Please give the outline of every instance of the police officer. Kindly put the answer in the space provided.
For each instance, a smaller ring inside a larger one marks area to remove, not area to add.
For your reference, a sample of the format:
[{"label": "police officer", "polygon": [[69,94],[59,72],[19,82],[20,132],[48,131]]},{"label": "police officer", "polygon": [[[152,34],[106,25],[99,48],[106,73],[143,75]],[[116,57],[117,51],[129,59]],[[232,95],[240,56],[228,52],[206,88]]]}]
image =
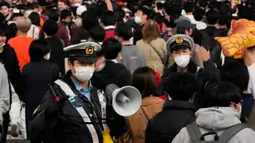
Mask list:
[{"label": "police officer", "polygon": [[93,87],[90,80],[94,72],[97,56],[95,50],[101,48],[99,44],[92,42],[86,42],[64,48],[67,53],[68,58],[68,66],[70,70],[65,74],[62,80],[58,80],[50,87],[51,89],[45,96],[40,106],[34,112],[32,121],[29,128],[33,138],[42,140],[46,139],[50,139],[54,142],[59,143],[68,143],[72,142],[79,143],[102,143],[103,141],[102,132],[105,127],[100,119],[104,118],[106,104],[102,104],[105,100],[103,94]]},{"label": "police officer", "polygon": [[195,74],[198,71],[199,67],[192,61],[191,60],[191,55],[193,50],[195,46],[193,39],[190,36],[182,34],[177,34],[173,36],[167,41],[167,46],[168,50],[174,59],[174,61],[173,65],[169,68],[167,70],[165,74],[164,72],[164,76],[168,77],[174,72],[187,72]]},{"label": "police officer", "polygon": [[[167,41],[167,49],[173,58],[173,64],[164,72],[163,77],[161,84],[157,87],[156,95],[160,95],[165,94],[164,89],[164,81],[168,78],[174,73],[178,72],[182,72],[195,74],[199,77],[199,81],[202,87],[205,78],[209,79],[215,79],[216,76],[217,78],[218,71],[213,62],[210,58],[210,54],[209,53],[205,48],[195,44],[193,40],[190,36],[183,34],[177,34],[173,36]],[[200,68],[203,67],[205,68]]]}]

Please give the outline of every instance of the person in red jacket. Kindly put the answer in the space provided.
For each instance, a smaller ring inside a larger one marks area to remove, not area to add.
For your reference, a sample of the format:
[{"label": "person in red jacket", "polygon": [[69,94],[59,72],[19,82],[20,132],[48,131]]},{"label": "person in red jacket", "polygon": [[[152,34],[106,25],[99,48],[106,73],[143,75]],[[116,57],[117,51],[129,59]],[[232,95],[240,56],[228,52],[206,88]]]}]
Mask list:
[{"label": "person in red jacket", "polygon": [[106,11],[101,18],[101,22],[103,23],[105,31],[105,40],[109,38],[116,38],[115,31],[116,17],[114,13],[115,12],[110,11]]}]

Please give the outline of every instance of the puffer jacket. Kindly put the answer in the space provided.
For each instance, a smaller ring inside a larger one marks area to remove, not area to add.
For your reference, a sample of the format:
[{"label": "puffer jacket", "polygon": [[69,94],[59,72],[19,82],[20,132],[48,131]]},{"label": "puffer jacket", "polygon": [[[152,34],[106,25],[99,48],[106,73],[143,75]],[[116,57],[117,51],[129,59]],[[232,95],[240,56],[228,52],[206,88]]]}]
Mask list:
[{"label": "puffer jacket", "polygon": [[[197,124],[200,128],[201,133],[203,134],[214,131],[215,132],[219,135],[220,135],[228,128],[241,123],[240,119],[240,115],[236,110],[231,107],[223,107],[217,108],[211,107],[213,108],[202,108],[196,112],[196,118],[197,116],[196,122]],[[255,137],[255,133],[252,129],[248,128],[245,128],[239,132],[226,143],[254,143]],[[188,132],[186,127],[184,127],[174,139],[171,143],[192,143],[191,138]],[[211,141],[213,141],[214,137],[215,136],[207,136],[206,140]]]}]

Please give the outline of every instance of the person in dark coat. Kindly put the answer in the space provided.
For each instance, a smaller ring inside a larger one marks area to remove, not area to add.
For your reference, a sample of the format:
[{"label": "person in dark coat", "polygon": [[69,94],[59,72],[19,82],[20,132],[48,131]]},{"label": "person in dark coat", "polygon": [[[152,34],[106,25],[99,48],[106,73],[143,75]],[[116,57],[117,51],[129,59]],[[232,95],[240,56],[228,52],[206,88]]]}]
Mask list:
[{"label": "person in dark coat", "polygon": [[99,26],[99,23],[97,17],[89,11],[85,11],[87,12],[83,12],[81,16],[82,20],[82,26],[78,26],[73,28],[72,37],[71,35],[71,40],[72,44],[77,44],[81,42],[81,40],[88,40],[89,42],[89,37],[90,39],[91,35],[90,31],[92,27]]},{"label": "person in dark coat", "polygon": [[19,65],[17,57],[15,52],[13,48],[11,48],[7,43],[6,38],[6,32],[4,28],[0,28],[0,61],[4,66],[8,74],[8,77],[20,99],[21,100],[23,101],[24,97],[24,87],[22,79]]},{"label": "person in dark coat", "polygon": [[116,86],[122,87],[130,84],[131,75],[129,71],[121,64],[119,62],[121,58],[121,51],[122,47],[119,41],[113,38],[109,38],[103,43],[100,56],[103,56],[105,59],[103,63],[100,63],[100,65],[97,65],[96,71],[92,79],[92,83],[93,83],[101,89],[105,89],[105,88],[107,85],[112,83],[118,85]]},{"label": "person in dark coat", "polygon": [[145,138],[145,143],[167,143],[171,142],[181,129],[187,125],[195,120],[195,113],[197,109],[196,105],[192,103],[194,94],[197,90],[196,80],[194,74],[188,73],[179,72],[174,74],[166,81],[165,86],[166,90],[172,99],[165,102],[164,106],[162,111],[156,115],[150,120],[149,120],[147,125]]},{"label": "person in dark coat", "polygon": [[102,124],[102,118],[105,118],[105,110],[101,110],[101,108],[105,108],[106,101],[102,92],[94,87],[91,83],[91,78],[94,72],[95,67],[95,63],[97,60],[97,56],[95,51],[96,47],[102,47],[94,42],[86,42],[64,48],[67,53],[69,63],[68,66],[70,70],[63,76],[62,80],[57,80],[52,84],[52,88],[44,97],[40,106],[39,105],[33,116],[33,120],[29,128],[33,134],[33,138],[40,139],[44,139],[51,138],[56,143],[68,143],[72,142],[79,143],[103,143],[102,131],[106,128]]},{"label": "person in dark coat", "polygon": [[142,30],[144,26],[144,25],[147,21],[148,20],[152,18],[153,17],[153,13],[152,10],[147,7],[143,6],[144,7],[139,7],[136,13],[135,20],[134,18],[135,23],[139,24],[139,28],[138,26],[135,30],[133,44],[136,45],[136,42],[142,39],[143,38],[142,34]]},{"label": "person in dark coat", "polygon": [[[31,43],[29,50],[29,54],[31,59],[30,63],[24,66],[22,73],[23,78],[25,87],[25,95],[26,123],[27,127],[31,120],[31,117],[33,113],[36,108],[40,103],[40,102],[49,88],[49,84],[52,84],[55,80],[59,78],[59,72],[58,68],[56,64],[52,64],[49,60],[50,47],[49,46],[45,40],[36,40]],[[28,139],[30,138],[30,134],[28,131]]]},{"label": "person in dark coat", "polygon": [[220,79],[223,81],[230,82],[234,84],[239,87],[242,91],[243,92],[242,97],[243,102],[242,106],[241,121],[246,122],[247,122],[251,114],[252,110],[253,109],[255,100],[253,95],[252,94],[248,92],[248,83],[250,78],[248,70],[243,60],[237,60],[235,59],[228,63],[225,63],[223,67],[221,68],[220,73]]},{"label": "person in dark coat", "polygon": [[64,46],[60,39],[55,36],[53,36],[57,33],[58,29],[58,26],[56,22],[52,20],[46,20],[42,28],[43,29],[46,40],[46,41],[50,47],[51,51],[50,52],[50,57],[49,61],[58,65],[61,75],[64,75],[65,71],[64,58],[65,54],[63,48],[64,50]]},{"label": "person in dark coat", "polygon": [[[102,49],[97,49],[97,54],[99,58],[98,59],[96,63],[96,67],[95,72],[91,80],[93,86],[94,86],[99,89],[104,90],[105,90],[107,85],[110,84],[115,84],[119,87],[121,87],[126,86],[131,84],[131,75],[130,73],[122,64],[118,63],[120,61],[121,55],[121,47],[122,47],[119,41],[113,38],[110,38],[103,42]],[[126,132],[127,128],[126,122],[124,117],[117,115],[115,111],[113,110],[112,106],[108,106],[107,109],[107,116],[111,118],[114,118],[114,120],[108,120],[107,122],[110,129],[110,134],[117,139],[119,137],[124,133]]]}]

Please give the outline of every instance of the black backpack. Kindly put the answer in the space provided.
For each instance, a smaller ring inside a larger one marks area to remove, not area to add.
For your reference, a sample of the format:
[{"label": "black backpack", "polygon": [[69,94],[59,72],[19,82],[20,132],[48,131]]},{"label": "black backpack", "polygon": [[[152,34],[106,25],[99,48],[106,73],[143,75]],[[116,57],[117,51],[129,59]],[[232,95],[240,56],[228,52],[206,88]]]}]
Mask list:
[{"label": "black backpack", "polygon": [[207,49],[208,52],[209,50],[211,57],[212,61],[216,64],[218,68],[220,68],[222,64],[221,57],[221,48],[220,44],[213,38],[219,36],[218,33],[219,32],[214,32],[214,34],[215,35],[211,36],[205,31],[207,30],[200,30],[200,34],[202,35],[201,47],[202,46]]},{"label": "black backpack", "polygon": [[[249,127],[245,126],[247,125],[242,124],[238,124],[225,130],[220,136],[215,132],[209,132],[202,135],[198,126],[195,121],[187,126],[187,129],[193,143],[226,143],[239,132],[244,129]],[[214,141],[207,141],[206,142],[205,137],[209,135],[214,135]]]}]

